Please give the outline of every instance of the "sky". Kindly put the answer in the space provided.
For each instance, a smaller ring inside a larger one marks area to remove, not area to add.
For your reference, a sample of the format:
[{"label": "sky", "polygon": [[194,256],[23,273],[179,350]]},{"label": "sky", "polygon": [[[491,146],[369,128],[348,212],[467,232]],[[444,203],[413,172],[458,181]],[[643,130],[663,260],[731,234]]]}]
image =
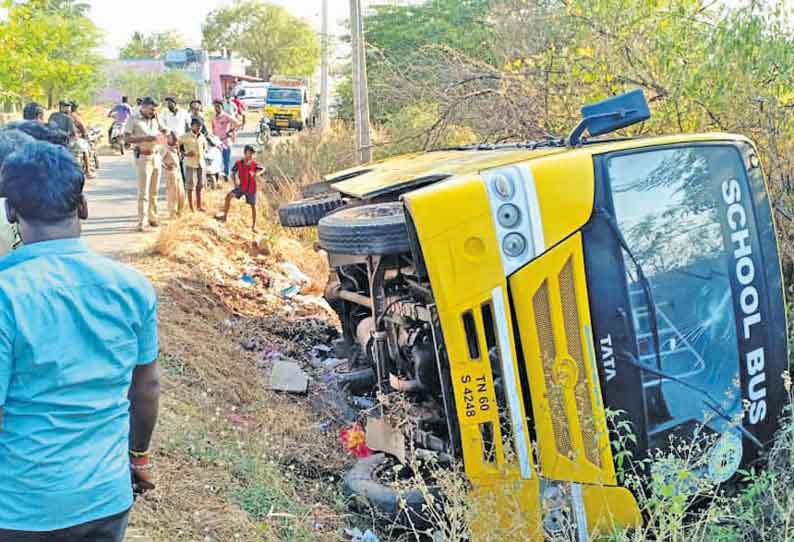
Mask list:
[{"label": "sky", "polygon": [[[119,49],[128,41],[133,32],[138,31],[149,33],[157,31],[176,30],[188,40],[188,44],[195,47],[199,46],[201,41],[201,24],[211,10],[232,4],[232,0],[134,0],[128,3],[115,0],[88,0],[91,7],[90,17],[106,35],[106,42],[102,52],[109,58],[116,57]],[[321,0],[269,0],[270,2],[284,6],[297,16],[307,19],[319,31],[321,27]],[[339,34],[342,30],[342,23],[347,19],[349,12],[349,0],[328,0],[330,34]]]}]

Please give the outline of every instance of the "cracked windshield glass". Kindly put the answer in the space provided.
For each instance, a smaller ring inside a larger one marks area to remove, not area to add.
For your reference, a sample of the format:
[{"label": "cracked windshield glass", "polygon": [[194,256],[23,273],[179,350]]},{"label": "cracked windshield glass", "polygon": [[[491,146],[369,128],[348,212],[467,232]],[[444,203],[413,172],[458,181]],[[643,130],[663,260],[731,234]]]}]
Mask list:
[{"label": "cracked windshield glass", "polygon": [[[653,151],[615,157],[607,161],[616,217],[629,245],[650,281],[656,308],[660,346],[661,367],[657,367],[648,303],[627,254],[625,255],[628,289],[640,363],[709,391],[726,413],[733,417],[741,413],[736,325],[729,276],[731,263],[722,233],[721,214],[721,184],[728,179],[742,179],[740,158],[736,150],[730,147],[702,146]],[[643,383],[650,444],[655,447],[668,444],[671,433],[692,434],[706,417],[710,429],[721,432],[727,422],[714,416],[702,398],[678,382],[645,373]]]}]

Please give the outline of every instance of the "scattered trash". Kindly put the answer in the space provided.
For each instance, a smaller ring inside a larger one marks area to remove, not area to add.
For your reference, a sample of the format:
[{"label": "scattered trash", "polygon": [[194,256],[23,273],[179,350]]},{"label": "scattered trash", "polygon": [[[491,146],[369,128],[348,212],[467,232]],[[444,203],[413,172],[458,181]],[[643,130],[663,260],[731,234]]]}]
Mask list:
[{"label": "scattered trash", "polygon": [[305,393],[308,388],[308,375],[303,371],[298,363],[293,361],[278,360],[273,362],[268,379],[267,378],[266,388],[276,391],[282,391],[290,393]]},{"label": "scattered trash", "polygon": [[324,344],[318,344],[313,347],[312,352],[312,356],[315,358],[322,359],[331,356],[332,347],[328,345]]},{"label": "scattered trash", "polygon": [[247,274],[243,274],[242,276],[241,274],[239,281],[240,281],[240,285],[244,287],[248,287],[255,286],[256,284],[256,280],[251,275]]},{"label": "scattered trash", "polygon": [[247,338],[240,341],[241,346],[246,350],[251,351],[253,351],[257,349],[258,344],[256,339],[254,338]]},{"label": "scattered trash", "polygon": [[325,420],[326,421],[321,421],[318,425],[320,432],[324,433],[328,431],[332,425],[331,421]]},{"label": "scattered trash", "polygon": [[359,423],[354,423],[351,427],[340,430],[340,438],[347,451],[352,455],[360,459],[371,455],[371,451],[366,444],[366,435],[363,429]]},{"label": "scattered trash", "polygon": [[379,538],[374,532],[369,529],[363,532],[357,528],[352,529],[345,529],[345,534],[351,537],[351,542],[380,542]]},{"label": "scattered trash", "polygon": [[351,396],[349,400],[350,404],[355,407],[363,410],[372,409],[375,405],[375,401],[370,398],[362,396]]},{"label": "scattered trash", "polygon": [[263,352],[257,359],[256,366],[261,369],[266,367],[270,365],[273,361],[281,359],[285,359],[279,351],[271,349]]},{"label": "scattered trash", "polygon": [[311,282],[311,278],[301,271],[295,264],[289,262],[285,262],[281,264],[281,269],[287,276],[293,282],[302,285],[306,285]]},{"label": "scattered trash", "polygon": [[378,418],[368,417],[366,428],[366,441],[369,448],[375,451],[385,452],[395,457],[402,463],[406,463],[406,447],[405,436],[401,430],[395,428],[383,418]]},{"label": "scattered trash", "polygon": [[284,288],[280,291],[280,295],[285,298],[290,299],[296,297],[300,292],[300,287],[294,284]]}]

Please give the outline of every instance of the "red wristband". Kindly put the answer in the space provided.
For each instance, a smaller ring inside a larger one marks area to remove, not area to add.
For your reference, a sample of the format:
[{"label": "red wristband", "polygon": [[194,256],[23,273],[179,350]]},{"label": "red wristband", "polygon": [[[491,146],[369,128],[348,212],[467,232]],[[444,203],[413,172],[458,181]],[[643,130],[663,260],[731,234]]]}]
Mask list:
[{"label": "red wristband", "polygon": [[130,457],[130,464],[134,467],[147,467],[150,463],[150,458],[147,454],[146,456],[134,457],[135,456]]}]

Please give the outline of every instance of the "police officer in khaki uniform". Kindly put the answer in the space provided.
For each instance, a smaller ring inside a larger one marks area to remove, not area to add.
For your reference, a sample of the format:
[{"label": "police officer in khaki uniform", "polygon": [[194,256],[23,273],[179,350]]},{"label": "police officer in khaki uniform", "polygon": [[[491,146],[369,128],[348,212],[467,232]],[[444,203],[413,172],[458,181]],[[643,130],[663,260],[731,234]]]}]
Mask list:
[{"label": "police officer in khaki uniform", "polygon": [[160,173],[161,167],[160,146],[165,144],[165,131],[156,114],[157,102],[153,97],[146,97],[142,100],[139,114],[133,116],[128,123],[125,130],[126,141],[134,146],[135,163],[138,180],[138,211],[139,231],[144,231],[147,217],[149,226],[155,227],[159,226],[157,202],[159,191]]}]

